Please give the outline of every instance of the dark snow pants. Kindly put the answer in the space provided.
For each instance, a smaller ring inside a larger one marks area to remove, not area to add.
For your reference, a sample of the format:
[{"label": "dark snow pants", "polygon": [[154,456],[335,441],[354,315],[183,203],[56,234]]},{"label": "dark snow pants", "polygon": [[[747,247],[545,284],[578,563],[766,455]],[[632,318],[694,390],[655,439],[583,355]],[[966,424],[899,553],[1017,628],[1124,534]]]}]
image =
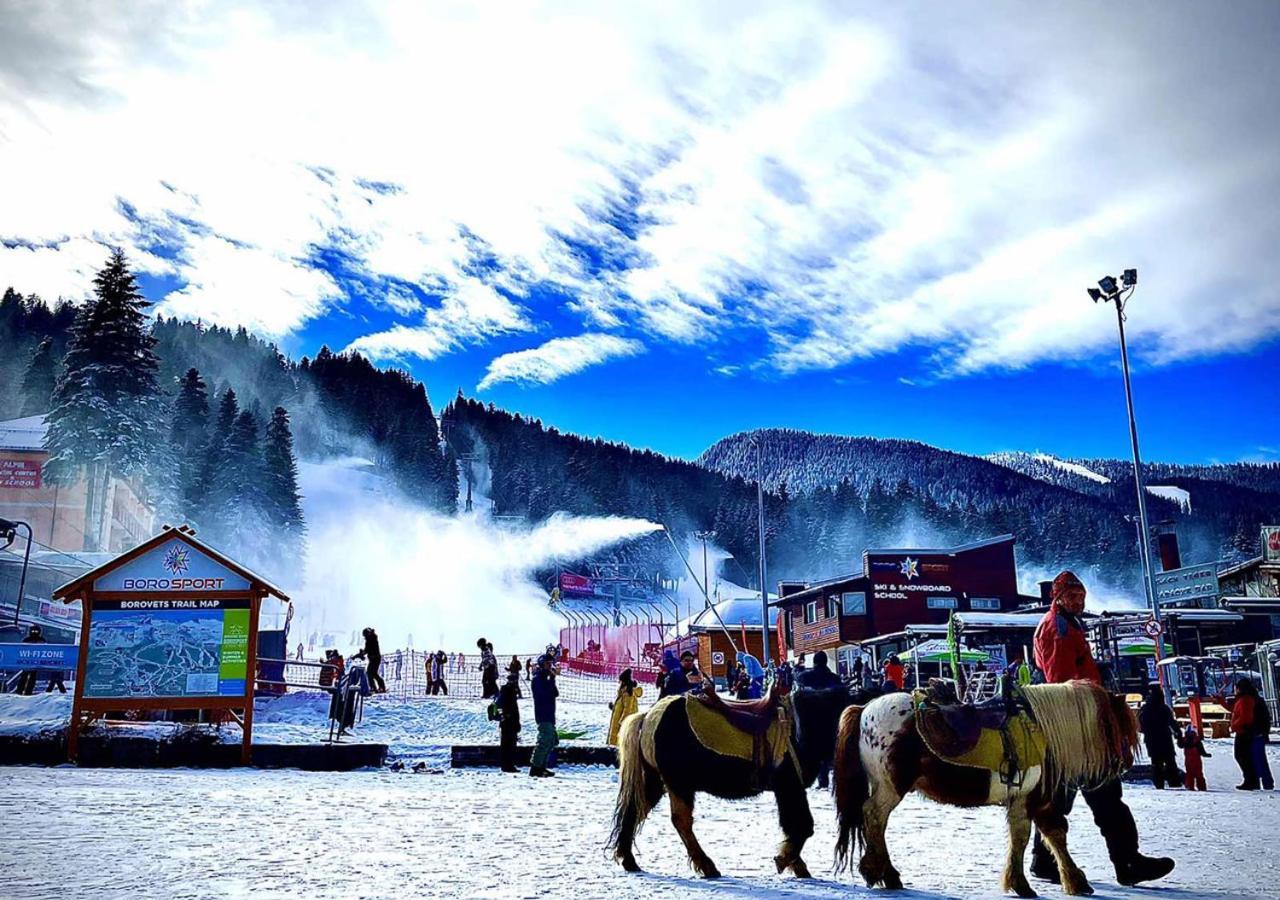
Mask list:
[{"label": "dark snow pants", "polygon": [[1252,738],[1251,746],[1254,769],[1261,786],[1267,790],[1274,790],[1274,781],[1266,753],[1266,738],[1261,735],[1257,735]]},{"label": "dark snow pants", "polygon": [[1180,771],[1178,769],[1175,756],[1171,753],[1157,755],[1148,751],[1150,756],[1152,781],[1155,788],[1162,789],[1167,785],[1171,787],[1178,786],[1182,780]]},{"label": "dark snow pants", "polygon": [[1255,789],[1259,786],[1259,775],[1255,768],[1255,764],[1252,747],[1253,736],[1246,734],[1236,734],[1234,741],[1234,757],[1242,773],[1242,786]]},{"label": "dark snow pants", "polygon": [[518,742],[519,725],[510,727],[504,722],[500,727],[500,760],[501,766],[504,770],[516,768],[516,750]]},{"label": "dark snow pants", "polygon": [[[1136,823],[1130,810],[1124,802],[1122,784],[1120,778],[1114,778],[1096,788],[1080,792],[1091,810],[1095,824],[1103,836],[1112,863],[1118,866],[1139,856],[1139,839]],[[1043,843],[1037,828],[1034,838],[1032,865],[1035,869],[1046,868],[1056,872],[1056,862],[1048,848]],[[1064,817],[1068,816],[1075,803],[1077,788],[1063,788],[1055,797],[1055,807]]]},{"label": "dark snow pants", "polygon": [[382,660],[381,656],[370,656],[368,660],[367,674],[371,690],[380,693],[385,693],[387,690],[385,683],[380,674],[380,668]]}]

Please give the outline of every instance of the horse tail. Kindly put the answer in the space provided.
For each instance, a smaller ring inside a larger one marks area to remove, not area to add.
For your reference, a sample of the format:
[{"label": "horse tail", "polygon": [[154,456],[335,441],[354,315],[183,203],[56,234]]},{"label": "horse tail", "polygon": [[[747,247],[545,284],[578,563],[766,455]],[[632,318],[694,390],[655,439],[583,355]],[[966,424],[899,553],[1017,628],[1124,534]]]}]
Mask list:
[{"label": "horse tail", "polygon": [[835,772],[834,785],[839,834],[836,846],[836,871],[843,871],[849,867],[851,850],[855,839],[860,850],[865,844],[864,819],[864,806],[870,796],[870,786],[868,776],[862,762],[860,746],[862,706],[850,706],[841,716],[835,750]]},{"label": "horse tail", "polygon": [[630,855],[633,840],[652,807],[648,798],[646,767],[643,757],[641,744],[642,730],[647,713],[635,713],[624,719],[620,728],[618,742],[618,752],[620,767],[619,787],[612,831],[607,846],[615,851],[615,857],[621,861],[625,855]]}]

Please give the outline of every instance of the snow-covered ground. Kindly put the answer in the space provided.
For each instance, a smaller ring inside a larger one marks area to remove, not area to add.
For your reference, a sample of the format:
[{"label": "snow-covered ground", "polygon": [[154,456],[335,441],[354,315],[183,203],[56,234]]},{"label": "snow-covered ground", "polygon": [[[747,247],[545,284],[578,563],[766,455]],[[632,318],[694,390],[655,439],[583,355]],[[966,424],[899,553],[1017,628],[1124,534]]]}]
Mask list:
[{"label": "snow-covered ground", "polygon": [[[771,860],[780,833],[769,797],[732,803],[702,796],[697,805],[696,833],[727,877],[711,884],[692,876],[663,802],[639,839],[638,854],[647,874],[629,877],[603,850],[617,782],[613,769],[562,767],[556,779],[539,780],[479,770],[449,770],[436,775],[385,770],[338,774],[272,770],[96,770],[0,767],[0,820],[26,826],[10,830],[1,846],[3,897],[382,897],[414,896],[628,898],[728,896],[845,897],[855,882],[828,872],[835,832],[831,799],[819,790],[809,793],[818,829],[806,855],[818,878],[805,883],[775,874]],[[1102,897],[1275,897],[1280,876],[1273,845],[1280,830],[1280,793],[1239,794],[1229,741],[1218,741],[1206,763],[1211,792],[1156,791],[1147,785],[1127,785],[1125,794],[1140,823],[1146,851],[1177,857],[1179,868],[1156,888],[1126,889],[1118,887],[1085,804],[1072,815],[1072,849]],[[911,897],[996,897],[1005,835],[1001,809],[955,810],[913,796],[896,812],[890,826],[891,846]],[[493,741],[494,731],[477,701],[384,702],[372,699],[358,737],[386,741],[401,758],[434,760],[453,741]],[[263,711],[255,736],[262,741],[313,740],[319,729],[313,698],[290,697]],[[560,724],[598,740],[608,714],[605,706],[564,706]],[[20,698],[48,724],[59,723],[58,697]],[[12,706],[0,704],[0,728],[17,729]],[[1046,896],[1062,896],[1060,889],[1042,884]],[[1273,747],[1273,766],[1280,772],[1280,748]]]},{"label": "snow-covered ground", "polygon": [[[371,695],[364,705],[363,719],[348,740],[388,744],[390,756],[410,764],[423,760],[433,767],[448,765],[450,745],[461,743],[497,743],[497,726],[487,718],[485,701],[434,697],[403,701]],[[327,738],[329,695],[318,691],[292,693],[258,703],[253,731],[254,743],[314,744]],[[44,693],[28,697],[11,694],[0,695],[0,734],[34,735],[47,730],[64,728],[70,718],[71,694]],[[558,726],[562,732],[583,732],[580,743],[603,744],[609,715],[606,704],[558,703]],[[175,729],[165,722],[110,726],[122,733],[169,736]],[[531,738],[533,731],[532,700],[527,697],[520,702],[522,719]],[[241,731],[232,723],[219,730],[224,740],[238,743]]]},{"label": "snow-covered ground", "polygon": [[[413,897],[417,896],[627,898],[728,896],[845,897],[854,882],[828,874],[834,836],[832,802],[823,792],[810,792],[818,829],[806,855],[818,877],[810,883],[776,875],[770,860],[780,831],[768,798],[731,803],[703,797],[698,800],[696,831],[726,877],[712,884],[693,877],[662,803],[640,836],[638,854],[647,874],[627,876],[604,851],[617,779],[611,768],[565,769],[553,781],[467,770],[428,775],[374,771],[340,774],[245,770],[102,770],[0,768],[0,817],[26,826],[5,836],[4,896],[14,898],[55,897]],[[1102,897],[1275,897],[1280,874],[1273,847],[1280,825],[1280,794],[1236,794],[1229,747],[1223,743],[1209,762],[1210,794],[1192,794],[1130,785],[1125,793],[1141,824],[1146,850],[1175,855],[1180,867],[1156,889],[1126,889],[1116,886],[1102,843],[1082,803],[1072,817],[1072,849]],[[913,897],[995,897],[1005,833],[1000,809],[950,810],[913,796],[896,812],[890,828],[893,853]],[[1045,885],[1046,896],[1062,896],[1058,888]]]}]

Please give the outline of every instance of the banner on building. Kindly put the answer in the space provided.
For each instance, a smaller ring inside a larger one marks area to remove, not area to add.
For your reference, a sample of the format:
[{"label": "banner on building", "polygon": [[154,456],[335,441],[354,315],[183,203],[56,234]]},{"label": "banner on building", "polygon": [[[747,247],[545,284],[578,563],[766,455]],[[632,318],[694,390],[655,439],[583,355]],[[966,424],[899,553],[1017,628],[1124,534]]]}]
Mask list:
[{"label": "banner on building", "polygon": [[76,668],[78,659],[79,647],[75,645],[63,644],[22,643],[0,643],[0,670],[22,670],[41,669],[70,670]]},{"label": "banner on building", "polygon": [[1219,597],[1218,564],[1214,562],[1201,565],[1188,566],[1154,574],[1156,601],[1162,605],[1197,604],[1204,600],[1215,600]]},{"label": "banner on building", "polygon": [[1280,526],[1263,526],[1261,539],[1264,562],[1280,562]]},{"label": "banner on building", "polygon": [[39,461],[27,459],[0,458],[0,488],[19,489],[39,489],[42,485],[42,468]]},{"label": "banner on building", "polygon": [[569,572],[561,572],[559,578],[559,585],[562,596],[594,596],[594,585],[592,579],[588,577]]}]

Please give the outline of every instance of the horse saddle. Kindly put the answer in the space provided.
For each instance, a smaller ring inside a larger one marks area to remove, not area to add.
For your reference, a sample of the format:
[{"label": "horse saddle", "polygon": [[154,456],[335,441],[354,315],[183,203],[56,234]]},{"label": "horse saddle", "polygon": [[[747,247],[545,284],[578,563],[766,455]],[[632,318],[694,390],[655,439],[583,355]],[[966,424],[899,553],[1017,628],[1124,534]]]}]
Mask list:
[{"label": "horse saddle", "polygon": [[713,692],[701,695],[685,694],[685,710],[693,735],[705,748],[720,755],[735,757],[761,765],[778,765],[787,756],[790,746],[790,721],[782,710],[781,693],[774,691],[767,697],[751,701],[726,701]]},{"label": "horse saddle", "polygon": [[714,691],[706,691],[700,695],[688,695],[691,702],[700,702],[721,715],[735,728],[753,735],[762,735],[777,719],[777,711],[780,704],[781,692],[775,689],[766,696],[755,700],[738,701],[724,699]]},{"label": "horse saddle", "polygon": [[1005,698],[999,697],[981,704],[962,703],[931,684],[930,690],[914,692],[913,701],[917,730],[928,749],[939,757],[954,764],[997,772],[1010,781],[1016,774],[1043,764],[1046,743],[1043,733],[1027,713]]}]

